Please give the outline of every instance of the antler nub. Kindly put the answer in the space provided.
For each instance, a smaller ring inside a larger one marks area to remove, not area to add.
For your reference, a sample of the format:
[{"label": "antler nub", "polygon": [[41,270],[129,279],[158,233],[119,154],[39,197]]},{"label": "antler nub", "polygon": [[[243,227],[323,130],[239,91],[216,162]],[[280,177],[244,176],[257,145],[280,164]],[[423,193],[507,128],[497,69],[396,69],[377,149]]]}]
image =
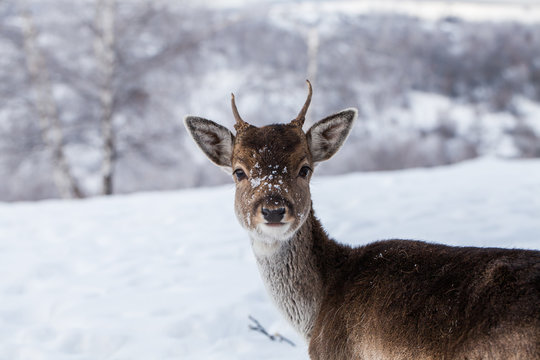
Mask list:
[{"label": "antler nub", "polygon": [[233,93],[231,93],[231,102],[233,114],[236,120],[234,127],[237,133],[242,131],[248,128],[250,125],[241,118],[235,103],[235,98]]},{"label": "antler nub", "polygon": [[311,101],[312,93],[312,88],[311,84],[309,80],[306,80],[306,81],[308,85],[308,95],[306,100],[300,112],[297,117],[293,120],[292,119],[291,124],[298,126],[299,126],[301,129],[305,121],[305,117]]}]

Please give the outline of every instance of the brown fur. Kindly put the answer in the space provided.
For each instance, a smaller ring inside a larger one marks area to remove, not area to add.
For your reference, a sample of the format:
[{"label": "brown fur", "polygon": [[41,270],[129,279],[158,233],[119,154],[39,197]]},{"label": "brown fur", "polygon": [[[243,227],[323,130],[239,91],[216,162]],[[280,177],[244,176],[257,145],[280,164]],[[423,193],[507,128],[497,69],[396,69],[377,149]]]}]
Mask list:
[{"label": "brown fur", "polygon": [[[290,322],[309,342],[310,359],[394,359],[455,359],[465,360],[488,359],[540,359],[540,251],[490,248],[454,247],[407,240],[378,241],[355,249],[338,243],[328,237],[313,212],[309,184],[311,171],[304,177],[302,170],[306,166],[312,170],[316,163],[330,158],[345,141],[356,115],[355,110],[346,110],[319,121],[305,134],[296,122],[258,128],[243,122],[234,106],[239,131],[235,136],[220,125],[198,117],[186,117],[186,125],[197,143],[213,162],[234,172],[236,185],[235,211],[241,224],[249,233],[262,278],[276,305]],[[275,224],[265,218],[263,209],[285,209],[281,223]]]},{"label": "brown fur", "polygon": [[310,352],[311,359],[350,359],[360,355],[361,359],[379,358],[390,359],[540,359],[540,252],[536,251],[444,246],[415,241],[395,240],[377,242],[355,249],[336,244],[321,231],[314,231],[313,242],[320,243],[315,254],[324,280],[325,296],[311,337]]},{"label": "brown fur", "polygon": [[309,204],[309,188],[306,181],[285,175],[292,173],[296,174],[304,163],[311,164],[311,156],[307,148],[305,136],[300,128],[290,125],[272,125],[261,128],[252,127],[237,136],[234,143],[232,161],[233,169],[242,168],[253,182],[237,182],[237,188],[235,201],[238,212],[240,222],[258,223],[262,221],[260,209],[264,202],[268,208],[287,207],[287,217],[294,220],[293,214],[300,208],[307,208]]}]

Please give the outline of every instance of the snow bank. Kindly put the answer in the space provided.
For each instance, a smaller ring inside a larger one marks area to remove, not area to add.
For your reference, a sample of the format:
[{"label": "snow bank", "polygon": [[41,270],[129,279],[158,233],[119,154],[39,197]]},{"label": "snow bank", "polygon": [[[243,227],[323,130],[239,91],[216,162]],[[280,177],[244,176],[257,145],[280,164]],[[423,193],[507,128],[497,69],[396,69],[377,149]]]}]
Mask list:
[{"label": "snow bank", "polygon": [[[0,204],[0,338],[0,360],[122,359],[308,359],[306,346],[274,309],[263,288],[246,235],[238,225],[233,213],[233,190],[231,186],[164,193],[152,193],[74,201],[50,201],[35,203]],[[315,208],[330,234],[344,243],[361,244],[377,239],[399,237],[462,245],[540,248],[540,160],[503,161],[487,158],[448,167],[381,173],[357,174],[328,178],[314,177],[312,186]],[[295,348],[283,343],[273,343],[261,335],[248,329],[248,315],[253,315],[272,332],[278,331],[298,344]]]}]

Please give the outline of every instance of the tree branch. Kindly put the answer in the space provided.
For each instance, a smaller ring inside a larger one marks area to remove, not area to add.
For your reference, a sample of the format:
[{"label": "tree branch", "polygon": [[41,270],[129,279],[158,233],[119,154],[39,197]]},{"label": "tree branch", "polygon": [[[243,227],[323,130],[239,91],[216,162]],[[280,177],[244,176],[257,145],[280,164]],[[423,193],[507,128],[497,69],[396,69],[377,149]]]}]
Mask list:
[{"label": "tree branch", "polygon": [[284,337],[278,333],[272,334],[274,335],[269,334],[266,330],[255,318],[250,315],[249,318],[250,321],[253,322],[253,325],[249,325],[249,329],[255,331],[259,332],[268,337],[271,341],[285,342],[289,344],[294,347],[296,346],[292,341]]}]

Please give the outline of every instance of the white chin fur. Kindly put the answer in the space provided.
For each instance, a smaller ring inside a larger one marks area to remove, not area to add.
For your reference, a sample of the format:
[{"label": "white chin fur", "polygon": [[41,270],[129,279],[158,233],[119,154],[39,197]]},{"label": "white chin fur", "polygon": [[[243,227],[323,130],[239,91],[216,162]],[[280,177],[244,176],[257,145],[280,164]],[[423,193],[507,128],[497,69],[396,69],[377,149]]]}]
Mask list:
[{"label": "white chin fur", "polygon": [[272,254],[280,245],[282,243],[290,239],[293,234],[290,222],[281,226],[271,226],[261,223],[256,226],[256,228],[249,231],[252,242],[253,249],[256,254],[260,256],[266,256]]},{"label": "white chin fur", "polygon": [[291,226],[290,222],[279,226],[270,226],[263,223],[259,223],[256,227],[257,232],[261,234],[264,237],[266,237],[274,241],[282,241],[287,240],[291,237],[288,234]]}]

